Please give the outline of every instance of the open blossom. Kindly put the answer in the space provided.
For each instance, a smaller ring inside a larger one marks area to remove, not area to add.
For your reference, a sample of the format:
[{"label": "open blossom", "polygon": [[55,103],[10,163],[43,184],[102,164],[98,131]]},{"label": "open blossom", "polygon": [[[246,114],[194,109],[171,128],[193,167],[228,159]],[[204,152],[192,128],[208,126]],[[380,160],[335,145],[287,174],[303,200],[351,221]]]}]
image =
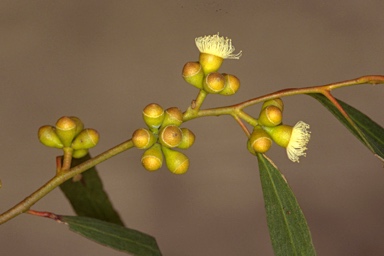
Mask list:
[{"label": "open blossom", "polygon": [[231,39],[222,37],[220,37],[218,32],[218,34],[214,35],[210,35],[196,38],[195,41],[197,47],[201,53],[211,54],[219,57],[223,59],[239,59],[242,54],[241,50],[238,54],[232,54],[235,50],[235,48],[232,44]]},{"label": "open blossom", "polygon": [[309,141],[310,137],[309,125],[301,121],[299,121],[293,128],[289,142],[286,148],[287,154],[289,159],[294,162],[299,162],[299,157],[302,156],[306,156],[305,150],[306,152],[307,148],[307,145]]},{"label": "open blossom", "polygon": [[306,156],[307,145],[309,141],[310,137],[309,125],[302,121],[299,121],[294,127],[287,125],[280,125],[272,127],[263,126],[263,128],[272,138],[275,143],[282,147],[286,148],[287,155],[289,159],[293,162],[299,162],[299,157]]}]

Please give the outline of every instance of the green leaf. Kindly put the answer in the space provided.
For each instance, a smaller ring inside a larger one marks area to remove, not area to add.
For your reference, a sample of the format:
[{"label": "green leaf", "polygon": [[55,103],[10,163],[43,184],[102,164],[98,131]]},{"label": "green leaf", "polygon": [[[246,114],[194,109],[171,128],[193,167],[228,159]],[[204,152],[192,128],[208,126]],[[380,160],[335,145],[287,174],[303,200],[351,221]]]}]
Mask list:
[{"label": "green leaf", "polygon": [[348,128],[351,133],[355,135],[358,139],[374,153],[379,156],[383,161],[384,157],[384,129],[379,125],[367,116],[351,106],[344,102],[340,100],[336,99],[344,110],[357,126],[361,133],[361,134],[355,129],[332,103],[324,95],[320,94],[308,94],[317,100],[321,103],[343,124]]},{"label": "green leaf", "polygon": [[[77,181],[71,179],[60,185],[62,191],[70,202],[74,210],[78,216],[84,216],[106,221],[124,226],[124,225],[117,212],[113,207],[106,193],[103,188],[102,182],[95,168],[94,167],[81,174],[81,179]],[[75,166],[91,158],[88,155],[80,159],[73,159],[72,166]]]},{"label": "green leaf", "polygon": [[112,248],[133,254],[139,256],[160,256],[161,254],[155,238],[147,234],[112,223],[88,217],[72,216],[60,216],[59,220],[69,225],[70,230],[80,234],[94,241]]},{"label": "green leaf", "polygon": [[273,248],[276,256],[297,255],[303,255],[307,256],[316,255],[316,253],[311,238],[310,231],[305,218],[295,197],[284,177],[271,161],[262,154],[257,154],[265,206],[267,217],[267,221]]}]

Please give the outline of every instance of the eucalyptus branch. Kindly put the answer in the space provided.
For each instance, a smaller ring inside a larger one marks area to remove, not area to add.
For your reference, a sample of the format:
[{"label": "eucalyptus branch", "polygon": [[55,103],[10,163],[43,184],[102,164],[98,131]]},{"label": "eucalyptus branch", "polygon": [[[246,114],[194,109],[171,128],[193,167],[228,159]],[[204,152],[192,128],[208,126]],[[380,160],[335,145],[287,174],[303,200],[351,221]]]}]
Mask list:
[{"label": "eucalyptus branch", "polygon": [[[320,93],[327,97],[339,110],[348,121],[359,131],[354,123],[348,115],[331,95],[330,91],[336,89],[343,87],[367,83],[372,84],[377,84],[384,83],[384,76],[374,75],[364,76],[355,79],[324,85],[301,88],[296,88],[286,89],[278,91],[242,102],[234,105],[223,107],[200,110],[199,109],[207,95],[204,91],[200,91],[196,101],[194,101],[195,106],[190,107],[183,115],[183,121],[185,122],[196,118],[210,116],[231,115],[239,124],[249,138],[250,133],[241,120],[244,120],[254,126],[257,124],[257,120],[245,113],[243,109],[250,106],[272,99],[301,94],[307,94]],[[134,146],[131,140],[129,140],[83,163],[68,170],[60,169],[62,170],[44,185],[22,201],[7,211],[0,215],[0,224],[5,222],[28,210],[29,208],[55,188],[64,182],[98,164]],[[66,162],[64,166],[67,169],[68,163]]]},{"label": "eucalyptus branch", "polygon": [[40,188],[10,209],[0,215],[0,224],[2,224],[24,212],[28,211],[30,207],[51,191],[66,181],[100,163],[108,159],[133,147],[132,140],[128,140],[114,147],[83,163],[76,166],[65,172],[60,172]]},{"label": "eucalyptus branch", "polygon": [[354,79],[323,85],[313,86],[301,88],[294,88],[284,89],[236,104],[228,106],[207,109],[196,112],[192,112],[186,111],[184,114],[184,122],[195,118],[207,116],[213,116],[228,115],[239,116],[244,118],[244,114],[240,111],[245,108],[268,100],[290,96],[302,94],[312,94],[317,93],[322,94],[328,98],[331,90],[337,89],[343,87],[362,84],[384,84],[384,76],[378,75],[367,75],[369,76],[364,76]]},{"label": "eucalyptus branch", "polygon": [[[315,255],[313,246],[305,219],[296,200],[285,179],[271,160],[263,155],[271,148],[273,142],[286,149],[288,158],[293,162],[299,162],[299,158],[306,155],[307,145],[311,136],[310,126],[301,120],[293,126],[283,123],[284,102],[280,98],[302,94],[311,95],[322,103],[365,144],[382,159],[384,144],[381,136],[384,132],[382,128],[377,125],[367,117],[350,106],[337,100],[330,92],[335,89],[360,84],[377,84],[384,83],[384,76],[376,75],[363,76],[358,78],[330,84],[300,88],[289,88],[244,101],[233,105],[214,108],[201,109],[202,105],[209,94],[223,95],[227,96],[235,94],[240,86],[240,80],[234,75],[218,72],[224,59],[239,59],[242,53],[233,54],[234,48],[230,39],[222,37],[215,35],[196,38],[195,42],[200,52],[199,62],[188,62],[183,66],[182,76],[185,81],[200,90],[196,98],[184,113],[178,107],[163,108],[155,103],[148,104],[141,113],[147,127],[135,130],[130,139],[98,155],[71,168],[72,160],[84,157],[88,154],[88,150],[98,144],[99,136],[97,131],[90,128],[84,129],[84,125],[79,118],[71,116],[60,117],[55,126],[46,125],[39,128],[38,135],[40,142],[46,146],[63,150],[63,155],[56,158],[56,175],[26,198],[0,215],[0,225],[23,213],[49,218],[58,221],[65,218],[71,229],[94,240],[135,255],[161,255],[154,239],[140,232],[124,228],[118,213],[114,210],[103,189],[101,181],[96,172],[88,172],[89,176],[82,179],[87,182],[86,188],[79,183],[71,182],[63,183],[71,179],[76,180],[76,176],[104,161],[133,147],[144,150],[141,159],[142,166],[148,171],[152,172],[162,168],[164,161],[169,171],[175,174],[184,174],[189,167],[189,157],[176,149],[187,149],[193,145],[196,137],[190,129],[180,126],[188,121],[201,117],[229,115],[237,122],[247,137],[247,150],[258,158],[260,174],[271,238],[275,251],[283,250],[276,255],[294,255],[302,253],[306,255]],[[75,212],[83,218],[56,215],[50,212],[31,210],[33,205],[62,183],[61,189],[74,207]],[[246,113],[244,109],[259,103],[263,103],[259,114],[255,116]],[[79,193],[78,187],[86,193]],[[246,124],[252,127],[251,132]]]}]

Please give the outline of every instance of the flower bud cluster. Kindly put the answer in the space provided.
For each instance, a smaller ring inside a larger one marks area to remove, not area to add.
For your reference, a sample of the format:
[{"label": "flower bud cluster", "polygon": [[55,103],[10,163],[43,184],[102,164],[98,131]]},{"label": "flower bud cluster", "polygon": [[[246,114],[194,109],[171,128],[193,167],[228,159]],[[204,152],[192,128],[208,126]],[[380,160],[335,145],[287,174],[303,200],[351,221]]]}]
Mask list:
[{"label": "flower bud cluster", "polygon": [[183,66],[182,75],[186,82],[200,89],[212,94],[231,95],[235,94],[238,90],[240,86],[240,81],[236,76],[224,73],[219,73],[218,71],[222,64],[224,59],[239,59],[241,56],[241,51],[237,54],[232,54],[235,49],[232,45],[231,40],[227,38],[221,37],[217,33],[216,35],[200,37],[195,39],[196,45],[200,52],[199,61],[197,62],[188,62]]},{"label": "flower bud cluster", "polygon": [[176,148],[181,149],[187,149],[192,146],[195,140],[195,136],[192,131],[186,128],[179,128],[183,121],[183,114],[180,109],[173,107],[164,110],[160,105],[152,103],[146,106],[143,111],[143,118],[148,128],[142,128],[135,130],[132,136],[132,141],[135,147],[145,150],[141,159],[142,164],[147,171],[155,171],[161,168],[164,160],[164,157],[168,169],[175,174],[183,174],[188,170],[189,164],[189,160],[187,156],[181,152],[175,150]]},{"label": "flower bud cluster", "polygon": [[99,135],[97,131],[93,129],[89,128],[84,129],[84,125],[82,121],[77,117],[72,116],[68,117],[64,116],[57,121],[55,126],[47,125],[40,127],[38,131],[38,137],[40,142],[46,146],[56,148],[63,149],[72,148],[72,157],[76,158],[80,158],[86,155],[89,149],[97,145],[99,139]]},{"label": "flower bud cluster", "polygon": [[307,145],[309,141],[310,137],[309,125],[301,121],[298,122],[295,126],[283,125],[282,122],[283,103],[281,99],[277,98],[265,102],[262,106],[258,120],[258,125],[254,127],[254,129],[247,142],[247,147],[250,152],[254,154],[257,153],[266,153],[271,147],[273,141],[280,146],[286,148],[288,158],[294,162],[299,162],[299,156],[306,156]]}]

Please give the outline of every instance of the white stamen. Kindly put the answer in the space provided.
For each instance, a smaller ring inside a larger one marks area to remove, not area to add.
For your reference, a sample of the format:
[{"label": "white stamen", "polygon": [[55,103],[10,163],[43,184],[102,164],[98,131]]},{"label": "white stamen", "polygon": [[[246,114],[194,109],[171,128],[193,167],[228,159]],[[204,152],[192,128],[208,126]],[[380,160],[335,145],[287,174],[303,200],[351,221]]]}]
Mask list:
[{"label": "white stamen", "polygon": [[235,47],[232,44],[231,39],[222,37],[220,37],[218,32],[218,34],[201,37],[196,38],[195,41],[197,47],[201,53],[205,53],[214,55],[220,57],[224,59],[238,59],[242,56],[242,51],[236,54],[231,54],[235,51]]},{"label": "white stamen", "polygon": [[308,130],[310,127],[309,125],[301,121],[299,121],[293,128],[290,140],[286,149],[288,157],[291,161],[295,162],[299,162],[299,157],[302,156],[306,156],[305,150],[306,151],[307,149],[307,145],[309,141],[310,137],[310,131]]}]

